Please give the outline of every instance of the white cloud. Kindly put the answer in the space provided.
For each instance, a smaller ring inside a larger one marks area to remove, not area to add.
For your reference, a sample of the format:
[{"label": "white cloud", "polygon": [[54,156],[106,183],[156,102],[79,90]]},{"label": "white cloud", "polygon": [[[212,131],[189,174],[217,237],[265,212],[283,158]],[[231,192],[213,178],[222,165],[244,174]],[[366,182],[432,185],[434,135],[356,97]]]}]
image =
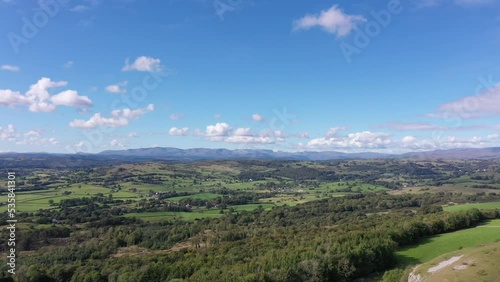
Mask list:
[{"label": "white cloud", "polygon": [[181,119],[184,115],[183,113],[173,113],[169,115],[169,119],[172,120],[177,120]]},{"label": "white cloud", "polygon": [[61,92],[58,94],[51,97],[50,100],[54,105],[62,105],[66,106],[83,107],[91,107],[92,105],[92,101],[86,96],[79,96],[77,92],[73,90],[68,90]]},{"label": "white cloud", "polygon": [[113,147],[124,147],[126,146],[122,144],[119,140],[115,139],[114,138],[111,142],[110,140],[110,145]]},{"label": "white cloud", "polygon": [[0,139],[4,141],[13,141],[20,136],[20,135],[15,128],[16,127],[12,124],[8,124],[7,128],[3,129],[5,128],[0,127]]},{"label": "white cloud", "polygon": [[338,8],[338,5],[334,5],[330,9],[321,11],[320,14],[311,15],[307,15],[293,23],[293,31],[304,30],[308,30],[313,27],[317,26],[322,28],[326,32],[334,34],[338,37],[342,37],[347,35],[356,27],[358,23],[365,22],[366,20],[363,16],[359,15],[349,15],[343,12],[342,9]]},{"label": "white cloud", "polygon": [[20,92],[14,91],[7,89],[0,89],[0,106],[12,106],[22,104],[26,104],[24,105],[30,104],[30,103],[29,99],[22,95]]},{"label": "white cloud", "polygon": [[367,149],[384,148],[391,144],[390,134],[381,132],[379,133],[375,133],[368,131],[362,131],[364,132],[351,133],[346,136],[326,137],[313,139],[308,142],[307,145],[308,148],[324,149],[341,149],[360,148]]},{"label": "white cloud", "polygon": [[52,137],[53,138],[49,138],[48,141],[49,142],[54,145],[59,144],[59,143],[56,138]]},{"label": "white cloud", "polygon": [[84,145],[84,141],[81,141],[73,145],[74,147],[78,148],[82,148]]},{"label": "white cloud", "polygon": [[251,129],[249,128],[237,128],[234,133],[233,135],[236,136],[252,136]]},{"label": "white cloud", "polygon": [[222,117],[222,114],[214,114],[214,118],[218,119]]},{"label": "white cloud", "polygon": [[419,139],[413,136],[405,136],[399,144],[394,143],[402,148],[406,149],[415,150],[430,150],[443,149],[466,148],[475,148],[483,147],[487,144],[482,138],[477,136],[467,139],[459,139],[453,136],[450,136],[435,138],[431,140],[427,139]]},{"label": "white cloud", "polygon": [[258,122],[262,122],[264,121],[264,117],[262,115],[258,114],[253,114],[252,116],[252,120]]},{"label": "white cloud", "polygon": [[234,131],[229,124],[225,123],[216,123],[218,124],[206,126],[208,127],[204,134],[198,131],[199,134],[193,133],[193,135],[198,135],[207,137],[211,141],[232,143],[245,144],[273,144],[277,142],[283,142],[285,135],[282,131],[265,131],[259,134],[254,134],[250,128],[236,128]]},{"label": "white cloud", "polygon": [[125,66],[122,69],[122,71],[134,71],[153,72],[157,72],[162,70],[163,69],[160,63],[161,63],[160,59],[152,58],[153,57],[140,56],[131,64],[129,63],[129,59],[127,58],[125,62]]},{"label": "white cloud", "polygon": [[226,123],[218,123],[216,124],[207,126],[205,133],[206,136],[211,137],[215,137],[228,136],[231,130],[231,127]]},{"label": "white cloud", "polygon": [[173,127],[169,129],[169,134],[175,136],[185,136],[189,135],[189,129],[187,127],[181,128]]},{"label": "white cloud", "polygon": [[77,92],[73,90],[67,90],[59,93],[53,96],[51,96],[48,90],[51,88],[66,86],[67,82],[63,81],[55,82],[49,78],[43,77],[36,83],[30,86],[30,88],[24,96],[19,92],[6,89],[0,89],[0,106],[28,105],[31,112],[51,112],[55,110],[58,105],[81,107],[92,107],[92,101],[86,96],[79,96]]},{"label": "white cloud", "polygon": [[18,145],[36,145],[41,146],[52,145],[56,145],[59,143],[56,138],[53,137],[49,138],[45,138],[41,136],[41,132],[38,130],[31,130],[27,132],[23,133],[18,132],[13,124],[9,124],[5,129],[0,126],[0,140],[4,141],[13,142]]},{"label": "white cloud", "polygon": [[127,108],[122,110],[116,110],[111,113],[111,117],[108,118],[104,117],[99,113],[94,114],[89,120],[85,120],[79,119],[73,121],[69,123],[70,127],[76,128],[80,128],[89,129],[99,127],[101,126],[106,127],[120,127],[125,126],[129,124],[130,120],[137,120],[141,116],[148,112],[154,111],[154,105],[150,104],[145,108],[133,110]]},{"label": "white cloud", "polygon": [[269,137],[255,136],[238,136],[234,135],[236,136],[231,136],[223,140],[224,141],[230,143],[235,143],[246,144],[253,143],[268,144],[272,144],[276,141]]},{"label": "white cloud", "polygon": [[39,137],[41,133],[39,132],[41,131],[32,130],[30,131],[29,131],[25,133],[24,134],[25,137]]},{"label": "white cloud", "polygon": [[63,81],[55,82],[49,78],[43,77],[35,84],[31,85],[29,91],[24,95],[30,100],[29,110],[33,112],[51,112],[55,110],[56,106],[50,103],[50,95],[48,89],[57,87],[66,86],[67,82]]},{"label": "white cloud", "polygon": [[500,82],[491,88],[483,91],[476,95],[467,96],[444,104],[438,107],[438,113],[429,114],[426,116],[434,118],[447,118],[451,117],[474,118],[484,117],[494,115],[500,115]]},{"label": "white cloud", "polygon": [[128,137],[135,138],[133,137],[138,137],[139,136],[138,133],[134,132],[132,132],[128,134]]},{"label": "white cloud", "polygon": [[16,142],[17,145],[33,145],[42,146],[51,145],[55,145],[59,144],[58,140],[57,139],[53,137],[49,138],[43,138],[39,136],[25,136],[23,139]]},{"label": "white cloud", "polygon": [[495,140],[500,139],[500,135],[498,134],[490,134],[492,135],[488,135],[488,139],[491,140]]},{"label": "white cloud", "polygon": [[18,72],[20,71],[20,67],[11,65],[2,65],[1,67],[0,65],[0,69],[3,70],[14,72]]},{"label": "white cloud", "polygon": [[345,130],[347,128],[343,127],[335,127],[333,128],[329,128],[329,129],[325,135],[326,138],[329,138],[336,137],[340,132]]},{"label": "white cloud", "polygon": [[127,86],[128,82],[127,81],[123,81],[112,85],[108,85],[105,89],[106,91],[110,93],[120,94],[124,94],[128,91],[125,89],[121,87],[123,87]]}]

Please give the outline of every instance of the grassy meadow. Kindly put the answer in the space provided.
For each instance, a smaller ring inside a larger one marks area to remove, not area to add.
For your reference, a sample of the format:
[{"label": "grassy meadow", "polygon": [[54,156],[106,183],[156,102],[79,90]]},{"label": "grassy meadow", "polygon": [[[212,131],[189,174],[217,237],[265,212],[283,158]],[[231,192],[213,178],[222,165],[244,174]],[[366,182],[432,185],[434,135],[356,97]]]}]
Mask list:
[{"label": "grassy meadow", "polygon": [[427,238],[415,245],[403,248],[396,253],[397,259],[401,264],[406,265],[418,264],[426,262],[444,254],[458,250],[462,248],[473,247],[478,245],[492,243],[500,240],[500,220],[490,220],[477,227],[438,235]]}]

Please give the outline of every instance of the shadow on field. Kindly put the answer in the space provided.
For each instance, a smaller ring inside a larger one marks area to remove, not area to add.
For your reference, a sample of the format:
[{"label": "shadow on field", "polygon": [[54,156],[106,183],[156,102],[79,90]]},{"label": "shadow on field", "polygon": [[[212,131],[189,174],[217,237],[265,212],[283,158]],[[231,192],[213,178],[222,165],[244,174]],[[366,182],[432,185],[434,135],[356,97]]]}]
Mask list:
[{"label": "shadow on field", "polygon": [[415,265],[423,263],[419,259],[399,253],[398,252],[405,251],[415,248],[417,248],[422,245],[424,244],[431,243],[433,237],[427,237],[419,240],[415,243],[411,245],[400,248],[397,253],[395,255],[398,264],[402,266]]},{"label": "shadow on field", "polygon": [[421,263],[418,259],[408,256],[400,254],[395,254],[396,260],[399,266],[405,266],[416,265],[421,264]]}]

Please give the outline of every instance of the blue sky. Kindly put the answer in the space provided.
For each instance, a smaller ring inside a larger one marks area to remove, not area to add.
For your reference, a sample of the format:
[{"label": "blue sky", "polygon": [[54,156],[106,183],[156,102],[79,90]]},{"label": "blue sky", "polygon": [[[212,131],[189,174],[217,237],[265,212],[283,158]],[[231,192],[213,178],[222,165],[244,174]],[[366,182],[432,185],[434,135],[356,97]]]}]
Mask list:
[{"label": "blue sky", "polygon": [[350,152],[369,151],[394,152],[471,147],[500,147],[500,3],[494,0],[356,1],[172,0],[168,1],[98,0],[46,0],[36,1],[0,0],[0,151],[72,153],[157,146],[187,148],[269,149],[286,151],[329,150]]}]

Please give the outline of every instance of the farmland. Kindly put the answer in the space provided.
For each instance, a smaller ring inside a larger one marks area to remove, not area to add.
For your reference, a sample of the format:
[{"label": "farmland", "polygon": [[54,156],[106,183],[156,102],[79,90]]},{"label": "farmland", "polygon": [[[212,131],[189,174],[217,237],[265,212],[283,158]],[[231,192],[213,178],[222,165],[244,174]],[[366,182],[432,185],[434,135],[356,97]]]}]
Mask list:
[{"label": "farmland", "polygon": [[[71,167],[33,167],[33,161],[22,159],[16,164],[17,243],[21,262],[20,271],[32,277],[51,277],[46,281],[67,281],[70,275],[74,281],[157,281],[181,279],[185,281],[230,281],[235,277],[245,277],[246,281],[287,281],[288,277],[295,277],[293,281],[303,281],[313,277],[318,281],[350,281],[359,278],[381,275],[392,268],[420,264],[446,253],[496,241],[498,237],[496,228],[500,198],[495,185],[500,177],[500,162],[487,160],[474,161],[380,160],[292,161],[248,160],[181,162],[145,161]],[[3,227],[7,227],[8,212],[0,213]],[[7,246],[0,241],[0,249],[6,252]],[[3,202],[0,209],[7,211],[7,205]]]},{"label": "farmland", "polygon": [[500,256],[500,242],[484,244],[448,253],[440,256],[417,267],[412,274],[415,276],[419,276],[422,281],[436,282],[445,281],[455,281],[459,282],[478,281],[496,281],[500,275],[500,268],[498,268],[498,259]]},{"label": "farmland", "polygon": [[500,227],[500,220],[493,220],[478,226],[478,227],[442,234],[424,239],[415,246],[410,246],[398,251],[396,254],[400,262],[404,264],[418,264],[426,262],[444,254],[452,252],[463,248],[474,247],[478,245],[492,243],[500,240],[500,234],[499,229],[492,227]]},{"label": "farmland", "polygon": [[[435,192],[496,193],[496,180],[500,177],[489,162],[434,162],[430,161],[346,160],[347,161],[311,162],[289,161],[282,162],[264,161],[212,161],[188,163],[155,162],[129,163],[104,166],[97,168],[83,168],[71,170],[51,169],[34,169],[19,173],[19,187],[17,193],[17,208],[19,212],[32,212],[42,209],[55,209],[62,200],[101,196],[110,197],[123,202],[120,206],[126,208],[144,206],[144,200],[160,200],[154,205],[161,205],[165,203],[189,205],[196,214],[195,218],[213,216],[238,205],[261,204],[288,205],[292,206],[311,201],[360,193],[373,193],[386,191],[393,194]],[[455,211],[474,207],[465,205],[445,206],[445,211]],[[473,203],[486,209],[498,208],[498,204]],[[220,201],[234,196],[241,196],[242,201]],[[6,205],[1,205],[0,210],[6,210]],[[183,216],[179,218],[191,218],[195,215],[187,217]],[[152,212],[151,208],[143,212]]]},{"label": "farmland", "polygon": [[444,210],[450,212],[454,212],[467,210],[474,209],[500,209],[500,202],[493,202],[489,203],[472,203],[457,205],[448,206],[444,207]]}]

